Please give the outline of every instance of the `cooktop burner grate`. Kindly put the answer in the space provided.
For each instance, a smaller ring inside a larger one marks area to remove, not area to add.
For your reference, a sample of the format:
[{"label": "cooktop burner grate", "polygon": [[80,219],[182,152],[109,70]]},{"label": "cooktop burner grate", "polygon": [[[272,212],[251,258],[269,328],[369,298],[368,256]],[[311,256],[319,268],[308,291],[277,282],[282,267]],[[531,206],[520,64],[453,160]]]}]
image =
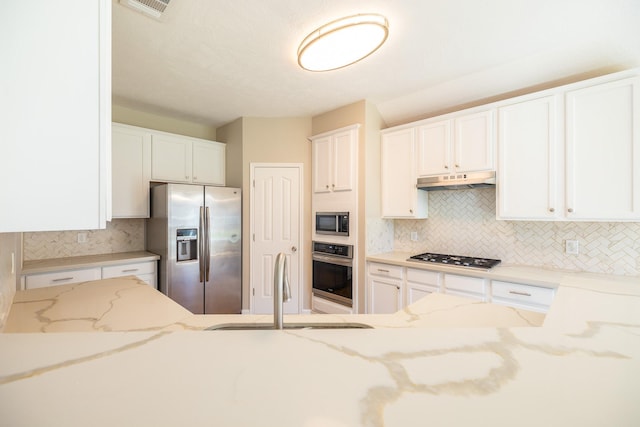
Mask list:
[{"label": "cooktop burner grate", "polygon": [[478,258],[466,256],[441,254],[429,253],[422,253],[424,254],[414,255],[407,260],[412,261],[427,262],[431,263],[474,268],[483,269],[487,270],[499,264],[502,260],[485,258]]}]

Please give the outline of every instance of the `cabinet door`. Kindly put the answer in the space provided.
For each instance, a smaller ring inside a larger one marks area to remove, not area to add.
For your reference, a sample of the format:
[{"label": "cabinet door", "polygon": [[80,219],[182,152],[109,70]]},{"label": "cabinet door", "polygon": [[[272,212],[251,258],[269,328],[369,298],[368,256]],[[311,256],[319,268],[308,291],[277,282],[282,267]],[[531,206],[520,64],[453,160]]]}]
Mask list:
[{"label": "cabinet door", "polygon": [[454,167],[457,172],[464,172],[485,170],[489,170],[493,169],[494,163],[494,146],[495,142],[494,131],[494,110],[491,110],[455,118],[455,128]]},{"label": "cabinet door", "polygon": [[114,124],[112,128],[112,214],[114,218],[149,218],[149,186],[151,166],[151,133],[143,129],[137,129],[132,127]]},{"label": "cabinet door", "polygon": [[385,314],[394,313],[402,308],[401,302],[402,302],[402,281],[385,280],[373,277],[369,277],[369,296],[368,300],[369,304],[369,314]]},{"label": "cabinet door", "polygon": [[193,141],[192,149],[193,155],[192,159],[193,171],[193,177],[192,179],[193,183],[223,186],[225,185],[225,158],[226,148],[225,144],[215,142]]},{"label": "cabinet door", "polygon": [[427,193],[416,189],[416,183],[417,177],[415,171],[416,160],[415,153],[415,132],[413,128],[409,128],[383,135],[381,143],[381,182],[382,216],[388,218],[427,218]]},{"label": "cabinet door", "polygon": [[599,220],[637,220],[640,216],[640,120],[639,96],[640,77],[626,79],[568,92],[566,98],[566,214],[568,219]]},{"label": "cabinet door", "polygon": [[333,178],[332,187],[332,191],[351,191],[354,187],[354,177],[355,173],[354,168],[357,143],[354,130],[348,130],[334,134],[332,138],[333,150],[332,161],[333,169],[332,174]]},{"label": "cabinet door", "polygon": [[191,141],[179,137],[161,134],[154,134],[152,137],[152,180],[167,181],[188,183],[191,182],[192,158],[191,154],[192,146]]},{"label": "cabinet door", "polygon": [[418,176],[440,175],[453,172],[451,166],[451,120],[445,120],[418,127]]},{"label": "cabinet door", "polygon": [[331,174],[332,148],[331,139],[330,135],[312,141],[313,155],[313,184],[314,192],[319,193],[325,193],[330,192],[332,183]]},{"label": "cabinet door", "polygon": [[513,219],[550,220],[562,216],[563,209],[558,193],[560,184],[559,179],[562,170],[558,158],[560,142],[558,119],[558,96],[549,96],[499,108],[498,135],[499,152],[498,165],[498,209],[497,218],[502,219]]},{"label": "cabinet door", "polygon": [[111,0],[89,1],[76,0],[62,6],[54,2],[33,2],[21,1],[3,2],[0,17],[0,36],[2,43],[0,114],[2,121],[0,128],[0,204],[0,232],[11,232],[105,228],[106,220],[110,218],[110,189],[111,77]]}]

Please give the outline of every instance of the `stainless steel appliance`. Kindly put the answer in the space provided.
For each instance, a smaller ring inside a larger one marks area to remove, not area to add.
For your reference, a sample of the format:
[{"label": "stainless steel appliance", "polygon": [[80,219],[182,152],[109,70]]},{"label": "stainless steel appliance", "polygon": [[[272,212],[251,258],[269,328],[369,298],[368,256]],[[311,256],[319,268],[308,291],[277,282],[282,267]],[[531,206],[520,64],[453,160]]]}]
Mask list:
[{"label": "stainless steel appliance", "polygon": [[474,268],[487,270],[499,264],[502,260],[485,258],[478,258],[466,256],[453,255],[429,253],[424,253],[410,257],[407,261],[412,261],[430,263],[449,265],[454,266]]},{"label": "stainless steel appliance", "polygon": [[496,183],[496,175],[495,171],[487,171],[483,172],[461,173],[418,178],[416,188],[427,191],[464,189],[490,187],[495,187]]},{"label": "stainless steel appliance", "polygon": [[147,220],[146,235],[147,249],[161,256],[158,282],[160,291],[195,314],[227,313],[232,314],[241,313],[241,190],[236,188],[175,184],[161,184],[151,188],[151,217]]},{"label": "stainless steel appliance", "polygon": [[316,234],[330,235],[349,236],[349,212],[316,212],[315,226]]},{"label": "stainless steel appliance", "polygon": [[312,256],[313,270],[312,291],[315,296],[321,297],[349,307],[353,306],[353,285],[352,281],[353,271],[353,245],[347,245],[333,244],[318,242],[313,242],[313,249]]}]

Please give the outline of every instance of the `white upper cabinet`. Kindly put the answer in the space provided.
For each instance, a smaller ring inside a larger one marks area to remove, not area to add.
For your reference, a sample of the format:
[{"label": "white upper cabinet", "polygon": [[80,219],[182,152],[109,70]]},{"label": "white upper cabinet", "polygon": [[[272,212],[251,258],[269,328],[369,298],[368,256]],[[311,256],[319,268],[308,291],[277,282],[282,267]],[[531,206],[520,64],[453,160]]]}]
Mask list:
[{"label": "white upper cabinet", "polygon": [[0,53],[3,59],[0,68],[0,79],[2,83],[0,141],[0,232],[89,229],[103,229],[110,218],[111,64],[111,0],[71,0],[62,4],[54,2],[13,1],[0,12]]},{"label": "white upper cabinet", "polygon": [[418,176],[424,176],[450,174],[475,171],[490,170],[494,169],[494,148],[495,144],[494,127],[494,109],[441,120],[436,120],[418,126]]},{"label": "white upper cabinet", "polygon": [[114,123],[112,129],[112,214],[114,218],[149,218],[149,184],[151,177],[151,131],[144,129]]},{"label": "white upper cabinet", "polygon": [[357,127],[350,127],[317,136],[312,138],[313,176],[313,188],[315,193],[324,193],[353,190],[355,185],[356,156],[357,140]]},{"label": "white upper cabinet", "polygon": [[519,102],[499,108],[498,219],[590,221],[620,221],[640,219],[640,173],[639,96],[640,78],[633,77],[615,81],[590,83],[584,82],[572,90],[560,88],[521,98]]},{"label": "white upper cabinet", "polygon": [[205,140],[162,132],[154,131],[152,135],[152,181],[190,183],[225,186],[225,165],[226,147],[223,143]]},{"label": "white upper cabinet", "polygon": [[387,218],[426,218],[428,212],[427,193],[416,188],[417,175],[416,170],[416,145],[415,138],[416,128],[406,128],[400,130],[383,134],[381,142],[381,187],[382,217]]},{"label": "white upper cabinet", "polygon": [[573,220],[636,220],[640,218],[640,76],[584,88],[568,92],[566,96],[566,217]]},{"label": "white upper cabinet", "polygon": [[562,216],[562,205],[560,197],[560,186],[563,181],[560,159],[561,153],[559,145],[561,138],[558,116],[560,100],[556,94],[517,103],[499,108],[498,153],[498,196],[497,217],[503,219],[552,220]]},{"label": "white upper cabinet", "polygon": [[152,179],[156,181],[162,181],[190,183],[192,179],[192,145],[191,141],[179,136],[159,134],[152,136]]},{"label": "white upper cabinet", "polygon": [[194,183],[203,184],[224,186],[226,173],[225,165],[226,155],[226,145],[222,143],[206,141],[194,141],[192,148],[192,167],[193,175],[192,180]]}]

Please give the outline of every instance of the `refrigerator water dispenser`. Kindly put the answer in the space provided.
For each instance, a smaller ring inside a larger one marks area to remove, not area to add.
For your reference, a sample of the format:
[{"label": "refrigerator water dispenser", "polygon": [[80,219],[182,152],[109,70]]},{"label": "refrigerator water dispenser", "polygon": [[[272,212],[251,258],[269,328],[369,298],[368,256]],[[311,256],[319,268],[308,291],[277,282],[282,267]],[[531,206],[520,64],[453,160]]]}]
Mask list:
[{"label": "refrigerator water dispenser", "polygon": [[196,260],[198,252],[198,232],[196,228],[190,228],[188,229],[177,229],[176,237],[177,249],[177,262],[185,261]]}]

